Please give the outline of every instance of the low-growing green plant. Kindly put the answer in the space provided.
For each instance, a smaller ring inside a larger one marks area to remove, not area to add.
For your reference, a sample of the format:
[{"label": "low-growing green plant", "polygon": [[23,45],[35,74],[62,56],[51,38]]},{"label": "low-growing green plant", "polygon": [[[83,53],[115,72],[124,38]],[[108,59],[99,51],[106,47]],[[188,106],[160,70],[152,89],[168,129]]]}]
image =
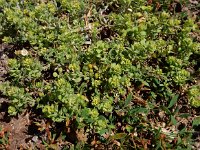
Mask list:
[{"label": "low-growing green plant", "polygon": [[193,87],[189,89],[189,94],[188,92],[189,97],[189,101],[192,106],[196,107],[200,107],[200,86],[193,86]]},{"label": "low-growing green plant", "polygon": [[[190,142],[180,142],[180,136],[186,139],[192,138],[183,134],[176,134],[172,137],[161,130],[161,127],[152,125],[151,121],[156,124],[156,119],[151,115],[158,111],[164,111],[168,121],[168,126],[172,122],[176,124],[175,112],[170,112],[172,108],[176,108],[176,104],[178,97],[173,95],[181,93],[181,88],[186,86],[189,82],[193,81],[194,74],[188,70],[188,67],[193,68],[198,64],[196,60],[190,61],[192,56],[200,52],[200,44],[191,37],[190,32],[200,31],[192,18],[184,20],[178,15],[173,15],[165,8],[161,11],[156,11],[154,5],[148,5],[146,0],[86,1],[71,0],[67,1],[61,0],[39,1],[20,1],[12,0],[8,2],[4,0],[0,0],[0,4],[4,11],[0,13],[1,30],[0,35],[3,42],[15,45],[18,49],[11,52],[13,57],[8,60],[9,69],[8,80],[0,85],[0,89],[10,100],[10,105],[8,111],[10,115],[15,115],[30,107],[40,109],[45,117],[49,118],[55,122],[69,122],[75,119],[75,124],[78,129],[84,129],[84,132],[95,137],[97,133],[101,142],[108,142],[120,143],[126,148],[134,148],[138,149],[147,148],[155,148],[190,147]],[[189,90],[189,95],[188,99],[192,106],[199,107],[197,101],[199,92],[197,88],[193,88]],[[17,53],[17,51],[27,50],[27,54]],[[164,7],[168,2],[162,1]]]},{"label": "low-growing green plant", "polygon": [[8,148],[9,142],[9,132],[7,131],[2,127],[0,127],[0,147],[1,149],[5,149]]}]

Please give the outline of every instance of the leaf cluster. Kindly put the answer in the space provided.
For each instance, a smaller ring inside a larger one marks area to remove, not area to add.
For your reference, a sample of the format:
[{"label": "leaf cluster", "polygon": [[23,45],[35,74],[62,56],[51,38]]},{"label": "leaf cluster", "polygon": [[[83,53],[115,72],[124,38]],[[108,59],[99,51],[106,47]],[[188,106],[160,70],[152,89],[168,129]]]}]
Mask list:
[{"label": "leaf cluster", "polygon": [[[189,92],[188,99],[193,106],[199,107],[199,88],[188,89],[189,84],[193,82],[199,61],[192,58],[200,53],[200,44],[191,37],[191,33],[200,31],[198,27],[190,16],[187,20],[183,20],[180,15],[174,15],[166,9],[156,11],[155,5],[147,4],[147,0],[85,1],[71,0],[67,1],[63,0],[35,1],[0,0],[0,6],[4,9],[0,14],[0,36],[3,42],[15,45],[20,50],[24,48],[29,52],[26,56],[12,51],[13,57],[9,59],[9,69],[8,80],[0,85],[1,90],[10,100],[9,115],[15,115],[30,107],[41,110],[44,116],[56,122],[70,122],[75,119],[77,128],[92,136],[98,135],[98,140],[107,144],[119,142],[124,147],[140,149],[147,147],[152,148],[177,148],[190,146],[190,135],[186,128],[180,131],[164,131],[165,127],[177,126],[178,108],[176,103],[183,92]],[[164,116],[159,119],[155,117],[157,113],[164,112]],[[157,122],[167,122],[166,126],[161,126]],[[164,7],[168,2],[162,1]]]}]

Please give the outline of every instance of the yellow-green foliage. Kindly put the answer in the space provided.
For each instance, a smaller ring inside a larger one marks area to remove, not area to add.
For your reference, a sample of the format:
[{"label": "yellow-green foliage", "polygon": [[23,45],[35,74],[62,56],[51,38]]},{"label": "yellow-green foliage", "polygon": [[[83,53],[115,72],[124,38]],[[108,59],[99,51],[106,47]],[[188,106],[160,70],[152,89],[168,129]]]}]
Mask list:
[{"label": "yellow-green foliage", "polygon": [[[163,133],[150,123],[149,117],[151,117],[159,111],[164,111],[167,117],[172,123],[176,124],[174,108],[181,92],[180,89],[192,81],[195,74],[189,72],[188,68],[196,68],[199,62],[193,58],[200,52],[200,44],[191,37],[191,32],[195,32],[199,31],[198,27],[193,19],[188,17],[185,21],[180,15],[173,15],[167,9],[171,1],[167,0],[159,1],[162,6],[162,11],[156,11],[158,5],[148,5],[146,0],[25,0],[0,0],[0,6],[3,10],[0,13],[0,38],[2,42],[14,45],[16,49],[10,52],[13,57],[8,60],[9,69],[8,80],[0,85],[0,89],[4,95],[10,99],[9,115],[15,115],[31,107],[35,109],[41,110],[43,116],[50,119],[55,122],[63,122],[71,120],[76,120],[75,124],[78,129],[84,129],[92,140],[94,135],[98,135],[99,140],[110,142],[115,140],[105,139],[106,135],[124,135],[122,139],[116,136],[116,140],[120,141],[123,145],[130,145],[124,149],[142,149],[141,143],[135,146],[141,139],[144,143],[150,140],[149,149],[176,149],[185,148],[190,146],[189,140],[185,140],[188,136],[182,132],[177,134],[175,140],[179,142],[172,144],[169,137]],[[196,87],[189,90],[189,98],[191,105],[196,107],[200,106],[199,97],[199,88]],[[129,139],[134,139],[136,142],[129,142]],[[141,134],[137,137],[134,137],[135,133]],[[186,143],[180,141],[183,138]],[[22,50],[27,53],[21,54]],[[156,121],[158,118],[150,119]],[[161,139],[161,135],[166,138]],[[151,146],[156,144],[156,148]],[[166,124],[171,125],[170,121]]]},{"label": "yellow-green foliage", "polygon": [[200,86],[194,86],[190,89],[189,90],[189,95],[188,93],[189,97],[189,101],[192,106],[196,107],[200,107]]}]

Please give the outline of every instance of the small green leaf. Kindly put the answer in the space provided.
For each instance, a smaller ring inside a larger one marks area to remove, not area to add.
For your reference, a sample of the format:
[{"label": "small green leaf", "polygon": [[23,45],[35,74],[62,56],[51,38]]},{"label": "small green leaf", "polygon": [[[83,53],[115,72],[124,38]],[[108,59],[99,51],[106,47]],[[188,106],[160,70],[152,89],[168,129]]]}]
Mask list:
[{"label": "small green leaf", "polygon": [[193,119],[193,121],[192,126],[196,126],[200,125],[200,116],[199,116]]},{"label": "small green leaf", "polygon": [[107,129],[103,129],[101,130],[100,130],[99,134],[102,135],[106,133],[107,132],[109,131]]},{"label": "small green leaf", "polygon": [[140,108],[135,108],[130,111],[130,114],[135,115],[133,114],[145,113],[146,114],[150,111],[148,109],[143,107],[138,107]]},{"label": "small green leaf", "polygon": [[171,115],[171,121],[173,124],[174,125],[178,124],[177,123],[177,121],[174,116]]},{"label": "small green leaf", "polygon": [[179,94],[178,96],[178,94],[174,96],[170,102],[170,103],[168,107],[169,108],[171,108],[173,106],[175,106],[173,105],[177,102]]},{"label": "small green leaf", "polygon": [[125,101],[125,106],[124,104],[125,107],[131,102],[132,98],[132,94],[131,93],[129,94],[128,95]]},{"label": "small green leaf", "polygon": [[128,135],[125,133],[118,133],[114,135],[110,138],[112,139],[116,139],[115,140],[124,138]]},{"label": "small green leaf", "polygon": [[179,144],[183,141],[182,140],[179,135],[178,138],[177,144]]},{"label": "small green leaf", "polygon": [[160,108],[166,112],[167,114],[171,114],[171,112],[168,108],[164,106],[160,106]]},{"label": "small green leaf", "polygon": [[130,133],[133,129],[133,127],[129,125],[126,125],[126,130]]},{"label": "small green leaf", "polygon": [[55,71],[53,74],[53,77],[57,77],[58,75]]},{"label": "small green leaf", "polygon": [[140,33],[142,36],[146,36],[147,33],[145,31],[141,31]]},{"label": "small green leaf", "polygon": [[74,81],[77,83],[78,83],[83,79],[81,78],[76,78]]}]

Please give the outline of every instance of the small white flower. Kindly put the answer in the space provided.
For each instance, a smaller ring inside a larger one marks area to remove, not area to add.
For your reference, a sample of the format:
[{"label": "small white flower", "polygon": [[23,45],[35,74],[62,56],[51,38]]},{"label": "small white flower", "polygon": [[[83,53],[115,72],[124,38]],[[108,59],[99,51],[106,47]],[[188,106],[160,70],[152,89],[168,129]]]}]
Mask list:
[{"label": "small white flower", "polygon": [[91,31],[92,27],[92,24],[90,23],[89,22],[88,27]]},{"label": "small white flower", "polygon": [[130,8],[128,8],[128,11],[132,12],[132,9]]},{"label": "small white flower", "polygon": [[136,133],[135,131],[133,135],[136,137],[138,136],[137,131]]},{"label": "small white flower", "polygon": [[21,52],[22,57],[23,56],[27,56],[28,55],[28,51],[26,49],[22,49]]}]

